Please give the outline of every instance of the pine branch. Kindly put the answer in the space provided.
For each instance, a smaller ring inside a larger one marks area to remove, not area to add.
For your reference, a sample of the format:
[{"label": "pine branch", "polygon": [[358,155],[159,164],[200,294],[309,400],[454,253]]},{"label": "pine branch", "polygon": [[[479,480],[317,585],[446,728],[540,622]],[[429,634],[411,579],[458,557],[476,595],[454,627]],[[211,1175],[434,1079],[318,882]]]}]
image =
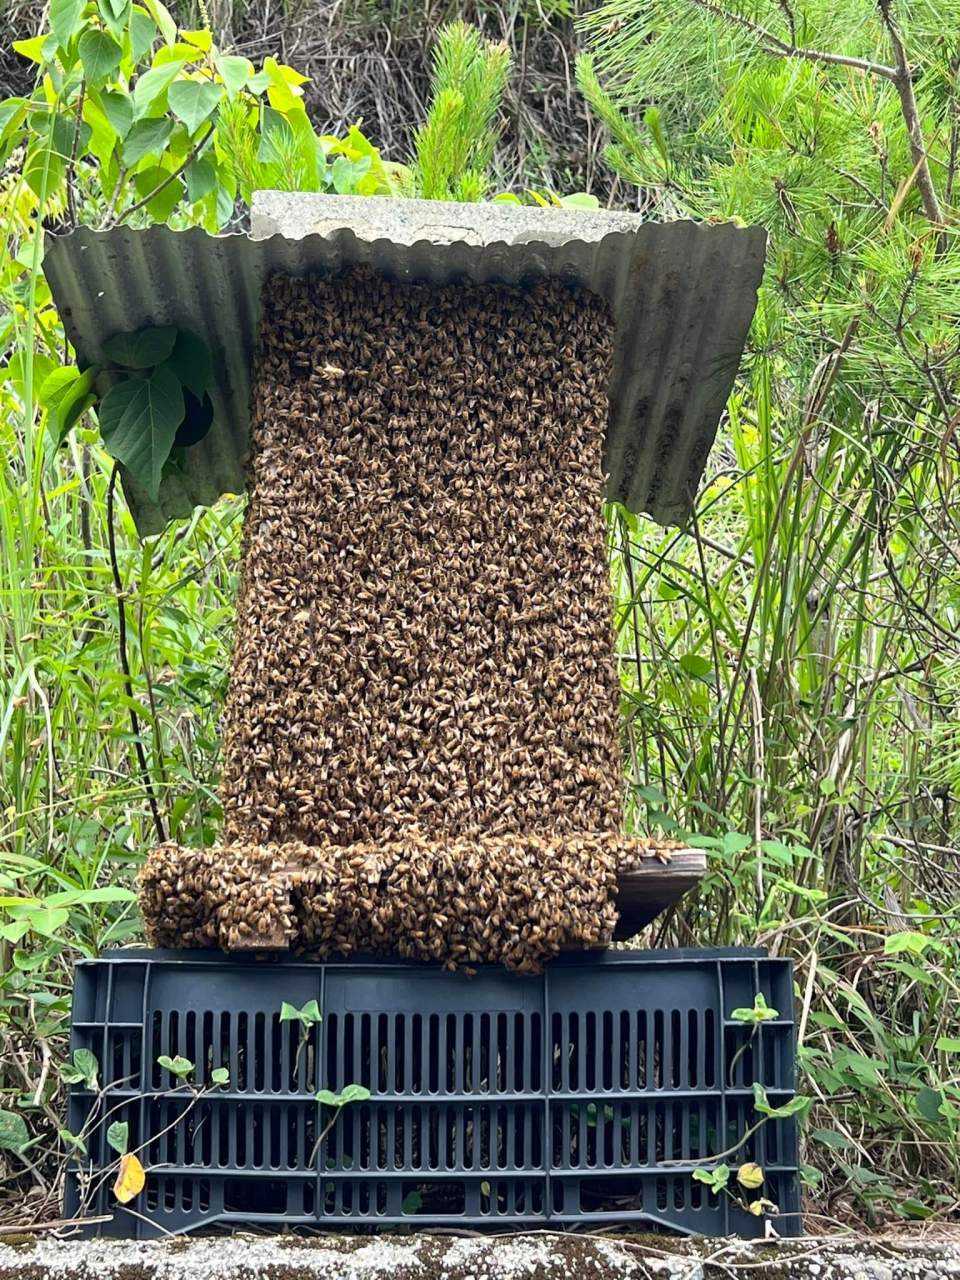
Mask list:
[{"label": "pine branch", "polygon": [[733,13],[715,0],[691,0],[694,5],[747,32],[759,41],[765,52],[773,56],[809,61],[826,65],[847,66],[897,82],[898,68],[866,59],[826,51],[805,48],[782,40],[760,24],[739,14]]},{"label": "pine branch", "polygon": [[916,167],[916,182],[927,218],[934,224],[943,223],[939,201],[929,168],[926,146],[914,91],[912,73],[901,34],[892,13],[891,0],[879,0],[880,14],[893,48],[896,66],[894,81],[900,100],[902,116],[906,125],[913,159]]}]

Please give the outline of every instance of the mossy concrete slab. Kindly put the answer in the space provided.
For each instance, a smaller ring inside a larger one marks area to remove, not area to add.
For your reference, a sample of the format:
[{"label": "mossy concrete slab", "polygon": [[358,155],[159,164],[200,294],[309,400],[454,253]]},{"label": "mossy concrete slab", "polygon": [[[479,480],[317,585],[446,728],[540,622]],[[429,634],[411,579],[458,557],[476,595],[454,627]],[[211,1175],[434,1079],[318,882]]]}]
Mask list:
[{"label": "mossy concrete slab", "polygon": [[786,1242],[670,1241],[644,1236],[622,1238],[542,1233],[494,1238],[413,1235],[405,1237],[330,1236],[319,1238],[239,1236],[143,1242],[57,1240],[45,1237],[17,1244],[0,1244],[0,1280],[784,1280],[955,1280],[960,1277],[960,1243],[890,1240],[851,1236]]}]

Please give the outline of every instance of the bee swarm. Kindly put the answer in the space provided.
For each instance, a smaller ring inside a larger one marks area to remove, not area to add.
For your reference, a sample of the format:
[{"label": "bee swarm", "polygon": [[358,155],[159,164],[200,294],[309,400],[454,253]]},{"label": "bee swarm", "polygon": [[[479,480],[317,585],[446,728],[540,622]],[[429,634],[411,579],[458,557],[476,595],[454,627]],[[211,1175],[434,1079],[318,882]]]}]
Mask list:
[{"label": "bee swarm", "polygon": [[606,946],[616,924],[616,873],[654,853],[653,843],[621,836],[621,764],[601,472],[613,327],[603,301],[555,281],[530,286],[406,284],[356,269],[334,279],[275,277],[265,288],[253,404],[249,498],[233,667],[223,726],[225,846],[197,852],[166,844],[153,852],[143,873],[141,899],[152,943],[168,946],[238,946],[272,936],[323,954],[371,949],[454,964],[493,960],[528,970],[564,946]]}]

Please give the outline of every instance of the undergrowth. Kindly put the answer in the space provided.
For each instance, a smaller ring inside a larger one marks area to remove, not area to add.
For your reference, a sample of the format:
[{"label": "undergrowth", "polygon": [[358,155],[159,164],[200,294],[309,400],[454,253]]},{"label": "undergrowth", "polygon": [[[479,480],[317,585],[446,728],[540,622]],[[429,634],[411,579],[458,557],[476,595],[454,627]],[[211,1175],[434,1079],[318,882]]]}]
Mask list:
[{"label": "undergrowth", "polygon": [[[813,1225],[956,1216],[960,1180],[958,730],[957,290],[952,206],[957,151],[957,54],[923,13],[903,20],[937,216],[933,216],[894,82],[871,72],[732,42],[721,15],[689,0],[689,22],[654,5],[611,4],[588,31],[598,59],[579,68],[594,124],[572,89],[572,71],[535,71],[523,50],[553,50],[559,67],[572,46],[564,6],[484,9],[483,28],[515,48],[502,134],[473,161],[485,189],[533,184],[560,191],[589,182],[600,140],[614,139],[604,184],[658,216],[740,217],[771,229],[770,265],[748,357],[688,530],[667,532],[616,507],[608,513],[623,681],[628,823],[705,844],[711,865],[704,887],[651,933],[655,943],[760,943],[796,959],[802,1081],[815,1101],[803,1146]],[[258,33],[256,7],[210,6],[211,23],[257,65],[230,64],[243,83],[205,116],[180,119],[157,100],[149,113],[172,123],[156,154],[124,147],[122,107],[84,91],[60,68],[0,110],[0,217],[7,254],[0,265],[0,593],[0,893],[0,1084],[3,1112],[27,1124],[32,1145],[5,1170],[14,1216],[53,1214],[61,1158],[63,1039],[73,959],[140,936],[129,884],[156,829],[148,784],[165,834],[196,846],[217,837],[218,720],[225,687],[242,515],[240,499],[226,499],[141,546],[118,492],[107,524],[113,464],[88,413],[61,439],[47,380],[69,354],[41,272],[40,223],[242,225],[250,189],[297,158],[300,183],[335,190],[408,189],[409,175],[381,160],[364,135],[375,136],[393,160],[416,161],[415,125],[428,119],[428,26],[434,19],[394,0],[389,15],[347,5],[357,42],[336,52],[337,77],[303,85],[289,63],[329,42],[330,30],[278,9]],[[797,36],[789,4],[766,5],[775,39],[880,62],[897,57],[882,10],[846,1]],[[148,4],[149,50],[92,89],[120,93],[164,46],[188,44],[187,77],[220,78],[207,30],[167,41],[159,8]],[[581,163],[570,164],[528,112],[537,96],[559,122],[578,120]],[[247,83],[270,53],[271,117],[249,109]],[[331,134],[321,157],[298,146],[317,124]],[[367,58],[385,58],[385,76],[346,75]],[[339,127],[367,115],[359,137]]]}]

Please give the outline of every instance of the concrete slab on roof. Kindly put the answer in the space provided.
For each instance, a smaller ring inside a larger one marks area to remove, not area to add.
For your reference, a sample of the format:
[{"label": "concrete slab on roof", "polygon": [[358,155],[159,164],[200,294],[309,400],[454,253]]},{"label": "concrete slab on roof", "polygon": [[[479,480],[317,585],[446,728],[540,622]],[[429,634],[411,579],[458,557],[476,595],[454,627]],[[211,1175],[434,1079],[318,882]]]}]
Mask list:
[{"label": "concrete slab on roof", "polygon": [[622,211],[607,211],[565,207],[549,208],[503,203],[458,203],[411,199],[394,199],[271,191],[254,192],[251,216],[251,233],[256,240],[278,235],[297,240],[313,234],[327,236],[348,225],[361,240],[384,241],[411,246],[422,240],[441,247],[458,241],[480,246],[501,242],[507,246],[535,243],[557,246],[576,240],[595,242],[616,231],[636,232],[645,224],[641,214]]},{"label": "concrete slab on roof", "polygon": [[431,285],[461,280],[519,285],[550,276],[591,289],[608,300],[617,330],[605,454],[608,496],[667,525],[686,521],[739,364],[762,276],[766,236],[762,229],[725,224],[644,223],[637,214],[495,204],[475,205],[266,191],[254,195],[253,235],[212,236],[198,228],[177,232],[166,227],[85,229],[47,238],[44,271],[81,366],[100,361],[104,341],[116,333],[169,323],[204,336],[214,356],[214,425],[203,441],[188,450],[185,468],[166,475],[156,503],[126,474],[123,486],[141,534],[157,533],[168,520],[244,487],[248,448],[249,406],[261,288],[273,273],[330,275],[354,265],[368,265],[390,277]]}]

